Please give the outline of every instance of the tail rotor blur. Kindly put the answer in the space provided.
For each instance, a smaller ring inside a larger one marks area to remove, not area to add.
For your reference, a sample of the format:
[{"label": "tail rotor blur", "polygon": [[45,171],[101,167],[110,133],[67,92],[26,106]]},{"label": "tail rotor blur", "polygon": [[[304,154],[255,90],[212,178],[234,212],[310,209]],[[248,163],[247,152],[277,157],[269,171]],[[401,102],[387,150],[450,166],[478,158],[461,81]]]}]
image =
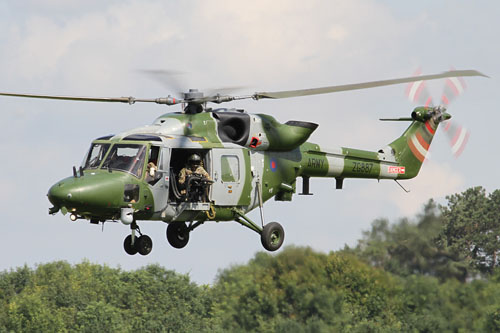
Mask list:
[{"label": "tail rotor blur", "polygon": [[[430,107],[434,105],[433,104],[432,98],[427,88],[426,81],[418,81],[414,82],[408,83],[406,90],[406,95],[411,102],[418,105],[422,105],[426,107]],[[412,75],[415,76],[419,76],[423,73],[420,68]]]},{"label": "tail rotor blur", "polygon": [[444,131],[448,137],[451,150],[454,156],[457,158],[461,155],[465,148],[469,139],[470,135],[470,131],[464,127],[450,119],[444,127]]},{"label": "tail rotor blur", "polygon": [[[448,138],[452,153],[457,159],[462,153],[466,146],[470,136],[470,131],[455,121],[450,119],[444,122],[443,130]],[[446,79],[442,94],[440,99],[440,103],[439,107],[446,110],[452,102],[456,100],[457,97],[463,94],[466,88],[465,80],[461,77],[455,77]],[[433,99],[427,88],[426,81],[416,81],[408,84],[405,93],[409,100],[413,103],[427,107],[434,107]],[[422,75],[420,67],[414,74],[416,76]]]}]

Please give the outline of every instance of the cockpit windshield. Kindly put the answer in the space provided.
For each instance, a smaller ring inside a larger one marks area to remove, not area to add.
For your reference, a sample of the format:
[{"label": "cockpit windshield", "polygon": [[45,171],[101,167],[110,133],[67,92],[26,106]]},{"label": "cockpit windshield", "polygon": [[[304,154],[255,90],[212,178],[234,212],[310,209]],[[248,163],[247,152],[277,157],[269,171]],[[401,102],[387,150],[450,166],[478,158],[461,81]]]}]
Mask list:
[{"label": "cockpit windshield", "polygon": [[105,156],[111,144],[107,143],[95,143],[93,144],[92,144],[90,149],[84,162],[83,168],[86,169],[97,169],[101,163]]},{"label": "cockpit windshield", "polygon": [[111,149],[104,163],[103,164],[102,168],[107,169],[124,171],[132,174],[141,179],[145,159],[146,151],[146,146],[138,144],[115,144]]}]

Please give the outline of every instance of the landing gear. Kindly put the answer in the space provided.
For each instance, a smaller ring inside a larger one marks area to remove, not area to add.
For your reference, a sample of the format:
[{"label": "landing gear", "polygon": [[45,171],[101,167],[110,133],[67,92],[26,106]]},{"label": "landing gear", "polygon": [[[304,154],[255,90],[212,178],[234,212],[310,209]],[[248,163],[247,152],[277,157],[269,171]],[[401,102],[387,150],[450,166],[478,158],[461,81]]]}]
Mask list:
[{"label": "landing gear", "polygon": [[135,246],[138,252],[142,255],[148,255],[152,250],[152,245],[153,247],[152,241],[150,237],[146,235],[143,235],[138,238],[136,243]]},{"label": "landing gear", "polygon": [[240,211],[236,209],[233,210],[236,216],[235,221],[248,228],[260,234],[261,236],[261,242],[264,248],[269,251],[275,251],[279,249],[283,244],[285,235],[283,227],[279,223],[275,222],[271,222],[261,227],[256,224]]},{"label": "landing gear", "polygon": [[[134,244],[132,244],[132,237],[133,236],[129,235],[125,238],[124,243],[124,249],[127,254],[131,255],[135,255],[138,251]],[[135,239],[135,243],[137,243],[137,239]]]},{"label": "landing gear", "polygon": [[[134,254],[139,253],[142,255],[148,255],[152,250],[152,245],[153,247],[152,241],[150,237],[141,233],[139,228],[135,221],[131,225],[131,234],[126,237],[124,241],[124,249],[127,254],[132,255],[136,255]],[[140,237],[136,237],[135,232],[136,230],[140,235]]]},{"label": "landing gear", "polygon": [[279,249],[283,243],[284,239],[284,229],[279,223],[275,222],[271,222],[266,224],[263,229],[261,235],[261,242],[264,248],[269,251],[275,251]]},{"label": "landing gear", "polygon": [[186,246],[189,240],[189,235],[190,231],[184,222],[173,222],[168,225],[166,233],[167,239],[171,246],[178,249],[182,248]]}]

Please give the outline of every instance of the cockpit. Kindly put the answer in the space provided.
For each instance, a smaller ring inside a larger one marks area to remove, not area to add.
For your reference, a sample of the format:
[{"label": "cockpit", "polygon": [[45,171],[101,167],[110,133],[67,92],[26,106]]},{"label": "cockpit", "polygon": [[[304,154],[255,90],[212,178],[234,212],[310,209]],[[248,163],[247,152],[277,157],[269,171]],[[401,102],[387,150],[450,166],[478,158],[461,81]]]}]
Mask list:
[{"label": "cockpit", "polygon": [[142,173],[146,152],[146,146],[139,144],[114,144],[108,154],[106,159],[102,165],[101,169],[106,169],[122,171],[126,172],[140,178],[142,177]]},{"label": "cockpit", "polygon": [[142,178],[143,169],[147,150],[147,146],[143,144],[119,143],[112,145],[108,143],[93,143],[84,162],[83,169],[102,169],[123,171],[133,175],[138,178]]},{"label": "cockpit", "polygon": [[97,169],[100,165],[105,157],[110,145],[109,143],[101,144],[103,143],[93,143],[84,161],[83,165],[83,169]]},{"label": "cockpit", "polygon": [[[123,203],[145,204],[148,194],[154,198],[155,213],[165,210],[168,205],[177,205],[184,204],[183,209],[193,210],[208,209],[209,205],[199,205],[194,208],[183,203],[208,203],[210,199],[213,172],[212,167],[210,150],[203,148],[195,142],[188,148],[172,148],[163,143],[161,137],[149,135],[134,135],[118,140],[105,137],[96,139],[91,145],[82,163],[83,174],[91,175],[112,173],[115,177],[120,173],[125,173],[134,177],[124,177],[120,179],[124,182],[123,193]],[[194,171],[188,159],[196,155],[199,160]],[[184,178],[179,178],[182,173]]]}]

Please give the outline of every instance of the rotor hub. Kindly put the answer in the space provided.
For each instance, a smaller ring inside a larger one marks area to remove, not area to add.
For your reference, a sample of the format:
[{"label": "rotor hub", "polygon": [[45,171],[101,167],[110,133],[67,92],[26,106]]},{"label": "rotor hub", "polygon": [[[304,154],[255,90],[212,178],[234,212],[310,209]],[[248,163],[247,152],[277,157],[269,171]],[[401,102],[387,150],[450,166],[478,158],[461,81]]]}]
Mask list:
[{"label": "rotor hub", "polygon": [[184,99],[187,100],[195,100],[203,98],[203,92],[201,92],[197,89],[189,89],[189,91],[185,93],[184,94]]}]

